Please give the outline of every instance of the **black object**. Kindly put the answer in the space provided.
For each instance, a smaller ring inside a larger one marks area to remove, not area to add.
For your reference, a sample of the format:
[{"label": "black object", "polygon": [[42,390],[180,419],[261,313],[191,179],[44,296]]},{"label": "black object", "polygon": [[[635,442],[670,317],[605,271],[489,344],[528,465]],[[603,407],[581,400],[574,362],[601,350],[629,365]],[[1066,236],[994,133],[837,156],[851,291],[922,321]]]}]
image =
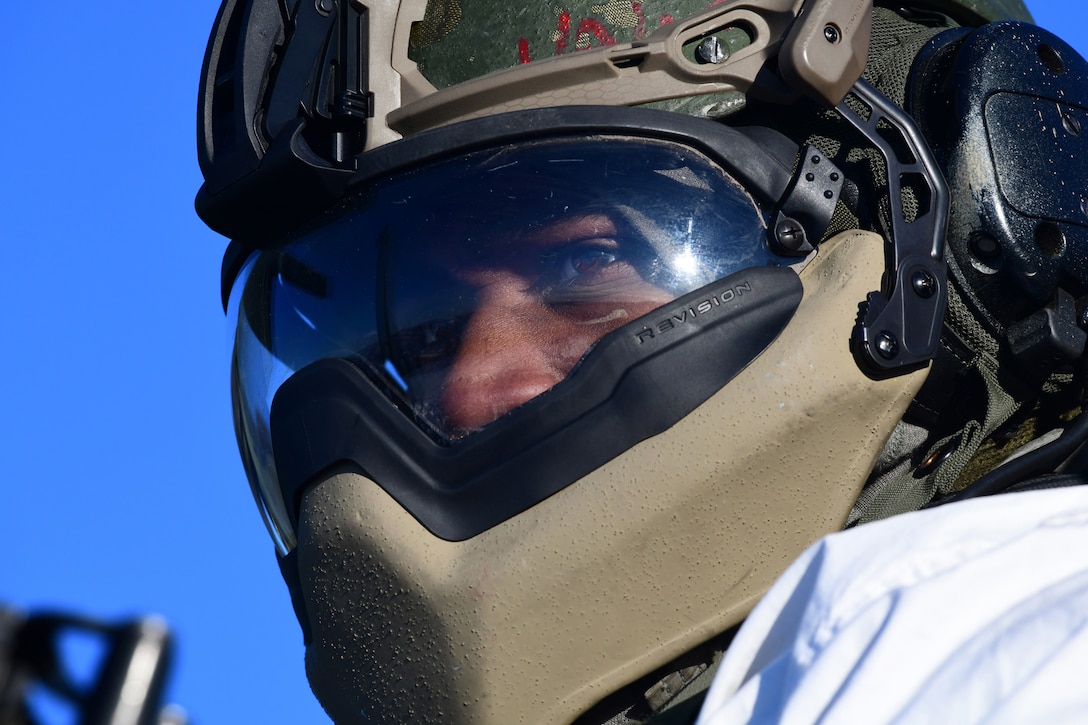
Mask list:
[{"label": "black object", "polygon": [[[945,238],[949,207],[949,194],[945,180],[925,140],[910,117],[866,81],[859,79],[837,111],[880,151],[886,166],[891,237],[887,246],[888,268],[881,290],[870,293],[862,308],[851,339],[861,369],[876,377],[898,374],[923,366],[936,355],[947,302],[945,251]],[[905,201],[908,189],[918,206],[908,218]],[[856,105],[863,107],[863,114],[855,110]]]},{"label": "black object", "polygon": [[[45,687],[54,695],[71,704],[79,713],[78,725],[158,725],[172,650],[172,638],[165,624],[154,618],[133,619],[114,624],[65,614],[43,613],[26,616],[7,608],[0,608],[0,723],[33,723],[26,699],[29,688],[35,684]],[[83,683],[73,676],[62,656],[60,644],[63,637],[73,633],[89,636],[101,642],[103,654],[91,682]]]},{"label": "black object", "polygon": [[355,3],[338,0],[284,3],[277,0],[226,0],[220,9],[205,56],[198,110],[198,157],[205,181],[195,201],[199,213],[210,226],[223,232],[236,210],[297,209],[296,223],[339,196],[364,145],[367,119],[373,115],[373,95],[369,92],[365,50],[368,33],[367,10]]},{"label": "black object", "polygon": [[1055,360],[1074,361],[1084,353],[1085,336],[1078,324],[1076,309],[1088,294],[1088,109],[1084,105],[1088,100],[1088,64],[1072,47],[1050,33],[1032,25],[1011,21],[990,24],[977,30],[955,29],[936,36],[919,55],[908,89],[908,109],[914,115],[951,181],[952,199],[949,227],[950,270],[961,292],[993,335],[1008,342],[1023,374],[1046,373]]}]

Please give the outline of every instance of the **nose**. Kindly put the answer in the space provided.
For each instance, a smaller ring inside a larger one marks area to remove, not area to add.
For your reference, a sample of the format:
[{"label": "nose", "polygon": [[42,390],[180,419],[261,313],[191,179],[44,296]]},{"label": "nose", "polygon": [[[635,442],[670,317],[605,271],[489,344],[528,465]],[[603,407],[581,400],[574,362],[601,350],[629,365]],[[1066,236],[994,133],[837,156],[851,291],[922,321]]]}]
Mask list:
[{"label": "nose", "polygon": [[442,405],[450,423],[465,433],[478,429],[549,389],[564,378],[593,340],[582,340],[576,328],[535,296],[524,279],[506,270],[488,273],[488,279],[478,287],[476,309],[465,329],[454,361],[442,390]]}]

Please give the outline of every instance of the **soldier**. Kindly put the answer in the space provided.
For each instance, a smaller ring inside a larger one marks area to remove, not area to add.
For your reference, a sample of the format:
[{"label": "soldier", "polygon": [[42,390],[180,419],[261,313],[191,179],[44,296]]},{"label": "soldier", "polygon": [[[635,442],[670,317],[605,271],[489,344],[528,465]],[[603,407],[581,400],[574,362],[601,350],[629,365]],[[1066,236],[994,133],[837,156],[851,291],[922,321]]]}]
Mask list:
[{"label": "soldier", "polygon": [[[1088,66],[1066,43],[1036,27],[1020,1],[871,3],[822,0],[654,0],[523,4],[465,0],[337,1],[225,0],[204,61],[200,110],[201,218],[231,240],[223,264],[223,298],[234,334],[233,404],[241,454],[302,626],[311,687],[336,722],[689,722],[739,624],[786,566],[823,534],[943,502],[1029,485],[1061,468],[1079,446],[1088,256],[1084,156],[1077,147]],[[998,466],[1025,445],[1036,452]]]}]

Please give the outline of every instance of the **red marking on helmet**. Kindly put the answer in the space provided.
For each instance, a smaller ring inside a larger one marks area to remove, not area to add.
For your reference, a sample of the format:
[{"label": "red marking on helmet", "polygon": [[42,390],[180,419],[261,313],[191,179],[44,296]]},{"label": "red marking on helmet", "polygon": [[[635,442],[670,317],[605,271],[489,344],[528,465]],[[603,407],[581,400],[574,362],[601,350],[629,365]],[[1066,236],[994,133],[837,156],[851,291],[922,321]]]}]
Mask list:
[{"label": "red marking on helmet", "polygon": [[637,16],[637,21],[633,36],[635,38],[642,38],[646,36],[646,28],[645,17],[643,10],[642,3],[632,0],[631,5],[633,13]]},{"label": "red marking on helmet", "polygon": [[592,33],[601,44],[607,46],[614,45],[616,41],[604,26],[599,21],[587,18],[582,20],[579,25],[575,38],[580,40],[583,34]]},{"label": "red marking on helmet", "polygon": [[558,18],[555,55],[560,55],[565,51],[569,38],[571,23],[571,16],[569,11],[562,11]]}]

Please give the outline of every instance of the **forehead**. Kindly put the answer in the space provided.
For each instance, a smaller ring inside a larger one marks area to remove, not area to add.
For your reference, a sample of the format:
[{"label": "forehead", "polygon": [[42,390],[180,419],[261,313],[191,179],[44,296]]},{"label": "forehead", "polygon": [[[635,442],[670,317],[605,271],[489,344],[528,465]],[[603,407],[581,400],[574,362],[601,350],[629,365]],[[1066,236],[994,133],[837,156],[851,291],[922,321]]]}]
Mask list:
[{"label": "forehead", "polygon": [[668,142],[631,139],[592,138],[543,140],[473,152],[432,163],[399,176],[380,178],[358,198],[368,208],[379,209],[389,224],[404,231],[417,230],[429,240],[456,239],[464,242],[477,241],[514,232],[521,236],[542,233],[546,228],[558,235],[577,218],[593,215],[600,221],[631,216],[623,210],[637,210],[659,221],[679,214],[688,215],[709,204],[722,208],[724,197],[744,198],[746,205],[755,206],[754,200],[725,169],[693,149]]},{"label": "forehead", "polygon": [[527,275],[539,273],[541,264],[546,264],[548,258],[573,245],[593,245],[599,248],[618,249],[622,246],[632,247],[636,242],[630,238],[619,239],[623,235],[617,214],[604,211],[583,210],[546,220],[527,220],[520,224],[489,225],[478,229],[466,229],[459,233],[450,229],[450,237],[433,237],[422,253],[429,261],[456,275],[500,268]]}]

